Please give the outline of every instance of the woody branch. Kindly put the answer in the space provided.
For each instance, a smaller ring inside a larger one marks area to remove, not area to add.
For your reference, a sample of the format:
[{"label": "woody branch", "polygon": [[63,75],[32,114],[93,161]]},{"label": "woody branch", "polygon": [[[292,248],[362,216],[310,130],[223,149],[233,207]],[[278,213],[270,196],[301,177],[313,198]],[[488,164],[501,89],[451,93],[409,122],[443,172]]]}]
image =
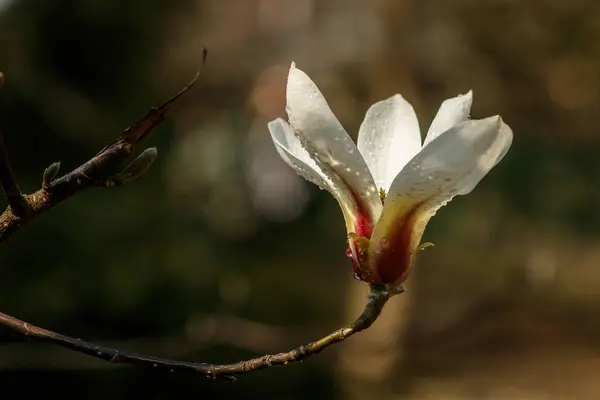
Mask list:
[{"label": "woody branch", "polygon": [[[117,174],[113,173],[134,151],[136,145],[154,128],[164,121],[171,106],[196,83],[200,70],[192,81],[179,92],[159,106],[150,110],[139,121],[123,132],[121,136],[106,146],[96,155],[70,172],[58,178],[60,163],[51,164],[43,173],[41,189],[31,194],[22,194],[14,178],[1,135],[0,140],[0,185],[10,206],[0,215],[0,244],[36,216],[50,209],[72,196],[90,187],[111,187],[123,184],[143,174],[151,165],[157,154],[154,148],[146,149]],[[200,373],[209,378],[227,378],[277,365],[283,365],[303,359],[370,327],[380,314],[390,297],[397,293],[383,286],[371,285],[363,312],[355,321],[317,340],[282,353],[271,354],[230,364],[215,364],[174,360],[133,353],[92,343],[36,326],[4,313],[0,313],[0,325],[38,341],[47,342],[114,363],[123,363],[173,371]],[[207,51],[203,51],[203,65]],[[0,85],[4,79],[0,71]]]}]

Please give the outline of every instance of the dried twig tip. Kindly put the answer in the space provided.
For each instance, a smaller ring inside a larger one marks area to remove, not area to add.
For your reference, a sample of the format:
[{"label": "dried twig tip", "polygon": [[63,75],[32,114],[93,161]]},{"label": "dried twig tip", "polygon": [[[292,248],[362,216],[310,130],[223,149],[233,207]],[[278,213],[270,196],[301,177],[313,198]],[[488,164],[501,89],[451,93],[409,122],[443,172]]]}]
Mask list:
[{"label": "dried twig tip", "polygon": [[202,65],[204,65],[206,61],[208,53],[208,50],[206,46],[203,47],[202,58]]}]

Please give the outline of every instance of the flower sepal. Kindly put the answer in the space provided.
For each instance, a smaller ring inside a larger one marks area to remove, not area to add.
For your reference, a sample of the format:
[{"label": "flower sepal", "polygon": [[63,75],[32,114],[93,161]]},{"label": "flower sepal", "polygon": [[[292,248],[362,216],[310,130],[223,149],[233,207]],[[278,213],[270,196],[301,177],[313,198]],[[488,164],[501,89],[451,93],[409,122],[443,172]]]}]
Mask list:
[{"label": "flower sepal", "polygon": [[363,236],[359,236],[353,232],[347,234],[348,248],[346,252],[347,257],[351,259],[352,264],[355,274],[356,279],[373,284],[380,284],[378,275],[370,266],[370,257],[369,253],[370,245],[370,239]]},{"label": "flower sepal", "polygon": [[417,249],[417,253],[424,251],[426,248],[430,247],[434,247],[435,245],[434,243],[430,242],[425,242],[421,244],[420,244]]}]

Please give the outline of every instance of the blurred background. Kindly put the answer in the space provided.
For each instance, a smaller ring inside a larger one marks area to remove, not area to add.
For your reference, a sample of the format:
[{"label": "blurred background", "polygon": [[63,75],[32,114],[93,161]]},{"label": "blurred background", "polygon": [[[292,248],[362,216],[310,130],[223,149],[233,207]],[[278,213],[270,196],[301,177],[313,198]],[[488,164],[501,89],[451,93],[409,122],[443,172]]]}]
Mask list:
[{"label": "blurred background", "polygon": [[39,189],[43,168],[60,159],[64,173],[88,159],[140,117],[186,84],[199,65],[204,44],[209,48],[208,63],[198,85],[176,105],[171,117],[142,144],[158,147],[158,161],[144,177],[118,189],[86,191],[36,219],[2,246],[0,253],[0,310],[35,324],[111,346],[163,357],[210,362],[228,362],[288,349],[317,338],[354,319],[362,307],[366,286],[354,280],[350,263],[345,256],[345,231],[341,213],[332,197],[301,179],[278,158],[266,128],[267,121],[284,115],[284,84],[292,59],[316,81],[344,126],[354,138],[368,105],[399,92],[415,106],[424,132],[443,99],[474,89],[474,119],[500,113],[516,134],[508,155],[469,196],[456,198],[431,221],[423,239],[437,245],[421,254],[406,293],[393,299],[370,330],[301,363],[241,376],[234,385],[110,364],[60,348],[30,342],[0,326],[0,388],[28,395],[57,394],[64,398],[175,398],[184,397],[311,399],[596,399],[600,394],[600,176],[598,118],[600,99],[600,3],[592,0],[427,0],[192,0],[143,2],[107,0],[0,0],[0,68],[7,80],[0,90],[0,127],[22,190],[29,192]]}]

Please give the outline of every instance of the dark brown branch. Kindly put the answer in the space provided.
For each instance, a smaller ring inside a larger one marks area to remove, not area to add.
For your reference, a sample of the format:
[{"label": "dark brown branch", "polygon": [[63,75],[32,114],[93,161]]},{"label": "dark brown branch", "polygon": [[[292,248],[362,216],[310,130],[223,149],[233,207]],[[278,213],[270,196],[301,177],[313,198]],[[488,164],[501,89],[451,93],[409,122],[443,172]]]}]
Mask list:
[{"label": "dark brown branch", "polygon": [[[144,152],[119,174],[113,175],[115,169],[119,167],[132,154],[137,143],[145,137],[151,130],[164,121],[171,106],[196,83],[207,55],[206,48],[203,53],[202,66],[190,83],[169,99],[157,107],[150,110],[136,123],[124,131],[121,136],[102,149],[99,153],[83,164],[60,178],[54,179],[58,172],[58,163],[53,164],[44,171],[42,188],[33,194],[23,196],[32,217],[55,206],[72,195],[93,186],[110,187],[121,184],[138,176],[146,170],[156,155],[155,150]],[[0,244],[9,237],[19,228],[24,225],[25,220],[19,217],[19,213],[12,206],[9,199],[10,206],[0,216]],[[136,166],[135,171],[126,170],[132,166]],[[7,198],[9,193],[15,193],[14,189],[7,192]]]},{"label": "dark brown branch", "polygon": [[282,365],[301,360],[311,355],[317,354],[333,344],[340,342],[357,333],[370,327],[379,316],[383,308],[391,296],[397,293],[381,286],[372,285],[362,314],[353,322],[316,341],[298,347],[288,352],[266,355],[256,358],[231,364],[211,364],[172,360],[131,353],[120,350],[91,343],[32,325],[0,312],[0,324],[10,328],[31,338],[65,347],[88,355],[114,363],[125,363],[165,370],[198,373],[202,374],[209,378],[231,378],[235,375],[247,373],[273,366]]},{"label": "dark brown branch", "polygon": [[[4,241],[28,220],[21,217],[19,205],[13,206],[17,202],[15,192],[20,196],[21,206],[28,207],[28,216],[33,217],[53,207],[74,194],[93,186],[110,187],[127,182],[144,173],[155,159],[156,149],[147,149],[118,173],[114,175],[114,170],[132,154],[136,144],[165,119],[170,106],[194,85],[202,68],[193,80],[178,93],[158,107],[152,109],[139,121],[123,132],[121,136],[101,150],[97,155],[67,174],[55,180],[61,164],[55,162],[45,170],[42,179],[42,188],[31,195],[22,195],[13,179],[5,152],[1,147],[0,164],[0,182],[7,195],[10,205],[0,216],[0,244]],[[32,339],[51,343],[110,362],[131,364],[167,370],[200,373],[209,378],[228,377],[301,360],[370,327],[380,314],[384,306],[391,296],[403,291],[402,287],[395,289],[372,285],[362,314],[353,322],[314,342],[309,343],[284,353],[270,354],[244,361],[231,364],[213,364],[171,360],[127,352],[114,348],[98,345],[35,326],[6,314],[0,312],[0,325],[5,326]],[[203,66],[206,55],[206,49],[203,54]]]},{"label": "dark brown branch", "polygon": [[[315,336],[318,328],[313,326],[301,327],[285,327],[271,325],[253,320],[218,313],[208,315],[200,319],[193,318],[190,322],[189,328],[181,335],[153,336],[148,337],[140,336],[134,338],[103,341],[103,345],[114,348],[127,348],[137,353],[159,352],[161,354],[168,354],[172,358],[184,358],[192,351],[197,353],[215,346],[225,346],[257,354],[262,354],[284,348],[291,348],[308,336]],[[40,343],[35,347],[31,341],[21,341],[17,343],[13,342],[0,343],[0,370],[38,369],[67,370],[77,369],[82,370],[115,368],[112,364],[90,357],[82,358],[80,353],[73,351],[66,351],[61,347]]]},{"label": "dark brown branch", "polygon": [[0,132],[0,184],[7,200],[11,211],[17,218],[22,219],[26,218],[31,213],[31,207],[24,197],[15,180],[4,144],[4,139],[2,134]]}]

